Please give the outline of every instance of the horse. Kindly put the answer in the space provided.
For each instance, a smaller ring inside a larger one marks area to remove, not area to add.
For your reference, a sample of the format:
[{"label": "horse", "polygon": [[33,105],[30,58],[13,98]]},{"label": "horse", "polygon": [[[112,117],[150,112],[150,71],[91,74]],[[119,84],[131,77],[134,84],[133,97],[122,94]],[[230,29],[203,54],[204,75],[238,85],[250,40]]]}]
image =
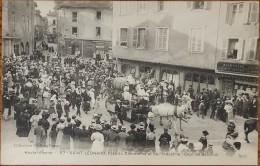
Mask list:
[{"label": "horse", "polygon": [[258,120],[256,119],[249,119],[245,121],[244,124],[245,138],[246,136],[245,140],[248,142],[246,143],[250,143],[248,139],[248,134],[253,131],[255,130],[258,131]]},{"label": "horse", "polygon": [[164,125],[162,123],[162,118],[166,116],[170,123],[169,126],[170,129],[172,124],[172,123],[170,119],[168,118],[173,118],[173,126],[176,133],[177,133],[177,129],[176,125],[177,119],[180,119],[180,130],[183,131],[183,130],[181,126],[181,121],[183,121],[187,123],[187,119],[189,119],[189,118],[186,114],[188,110],[188,109],[187,105],[175,106],[168,103],[161,103],[161,104],[154,106],[152,106],[152,112],[153,112],[155,116],[159,116],[160,118],[160,125]]}]

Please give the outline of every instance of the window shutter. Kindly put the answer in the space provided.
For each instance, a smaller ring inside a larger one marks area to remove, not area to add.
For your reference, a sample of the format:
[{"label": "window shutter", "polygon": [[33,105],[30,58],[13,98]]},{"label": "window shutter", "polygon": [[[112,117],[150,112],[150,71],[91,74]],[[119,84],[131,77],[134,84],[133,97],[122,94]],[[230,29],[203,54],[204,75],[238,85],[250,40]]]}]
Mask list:
[{"label": "window shutter", "polygon": [[120,29],[117,29],[116,32],[116,45],[119,46],[120,34]]},{"label": "window shutter", "polygon": [[222,45],[222,58],[225,58],[227,55],[228,39],[224,39]]},{"label": "window shutter", "polygon": [[258,2],[252,2],[251,6],[250,15],[250,22],[253,23],[257,23],[259,21],[258,16],[259,10],[259,6]]},{"label": "window shutter", "polygon": [[244,40],[241,38],[239,38],[239,43],[238,48],[239,46],[238,50],[237,59],[240,60],[243,58],[243,54]]},{"label": "window shutter", "polygon": [[193,2],[191,1],[187,1],[187,7],[188,9],[192,9]]},{"label": "window shutter", "polygon": [[194,27],[192,30],[191,28],[191,38],[190,51],[191,53],[196,52],[197,39],[197,35],[196,30]]},{"label": "window shutter", "polygon": [[256,49],[257,41],[254,37],[253,39],[251,39],[249,52],[249,56],[248,59],[250,60],[254,60],[255,58],[255,56],[259,56],[254,54],[256,54]]},{"label": "window shutter", "polygon": [[207,10],[211,10],[212,2],[210,1],[204,1],[204,9]]},{"label": "window shutter", "polygon": [[133,28],[133,47],[137,48],[135,47],[137,47],[137,42],[138,36],[137,32],[138,34],[138,29],[137,28]]},{"label": "window shutter", "polygon": [[164,50],[168,50],[168,42],[167,37],[168,39],[168,28],[163,28],[162,31],[162,47],[160,47]]},{"label": "window shutter", "polygon": [[100,37],[103,38],[105,37],[103,36],[104,34],[104,29],[101,27]]},{"label": "window shutter", "polygon": [[202,51],[202,46],[203,42],[202,44],[203,40],[202,42],[202,36],[203,34],[202,29],[198,29],[197,38],[197,47],[196,52],[201,53]]},{"label": "window shutter", "polygon": [[145,32],[144,37],[144,47],[146,50],[147,46],[147,37],[148,31],[146,27],[145,30],[144,34]]},{"label": "window shutter", "polygon": [[231,5],[229,2],[227,5],[226,19],[226,24],[231,24]]},{"label": "window shutter", "polygon": [[251,3],[247,2],[244,2],[243,11],[243,17],[242,15],[243,24],[248,24],[249,23],[249,19],[250,9]]},{"label": "window shutter", "polygon": [[164,1],[164,12],[168,13],[169,11],[169,9],[170,1]]}]

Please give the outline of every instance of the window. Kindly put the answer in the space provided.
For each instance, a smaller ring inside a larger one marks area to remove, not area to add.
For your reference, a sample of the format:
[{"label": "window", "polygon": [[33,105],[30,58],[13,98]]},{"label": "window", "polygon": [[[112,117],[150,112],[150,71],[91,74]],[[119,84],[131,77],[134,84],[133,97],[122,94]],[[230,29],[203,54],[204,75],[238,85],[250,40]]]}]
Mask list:
[{"label": "window", "polygon": [[201,53],[203,52],[204,42],[204,32],[205,28],[191,28],[189,43],[189,52],[192,53]]},{"label": "window", "polygon": [[53,33],[56,33],[56,28],[53,28]]},{"label": "window", "polygon": [[102,18],[102,12],[101,11],[97,11],[96,14],[96,18],[97,20],[101,20]]},{"label": "window", "polygon": [[134,28],[133,31],[133,46],[137,48],[144,49],[146,48],[146,43],[147,33],[147,29],[145,28]]},{"label": "window", "polygon": [[78,28],[76,27],[72,27],[72,35],[73,35],[77,36],[78,34]]},{"label": "window", "polygon": [[259,60],[259,38],[255,38],[251,39],[249,54],[249,60]]},{"label": "window", "polygon": [[56,23],[56,20],[53,20],[53,25],[57,24]]},{"label": "window", "polygon": [[77,12],[72,12],[72,22],[77,22],[77,18],[78,14]]},{"label": "window", "polygon": [[236,3],[238,4],[232,4],[231,7],[231,24],[237,23],[241,23],[242,20],[241,20],[243,12],[243,5],[245,4],[241,3]]},{"label": "window", "polygon": [[28,16],[27,18],[27,32],[31,31],[30,30],[30,20]]},{"label": "window", "polygon": [[142,1],[138,1],[140,2],[137,2],[137,13],[140,14],[146,14],[147,12],[147,2]]},{"label": "window", "polygon": [[159,27],[161,28],[157,28],[156,37],[156,50],[162,50],[167,51],[168,49],[168,40],[169,32],[169,28],[163,28]]},{"label": "window", "polygon": [[96,36],[99,37],[101,36],[101,27],[96,27]]},{"label": "window", "polygon": [[163,11],[164,11],[165,7],[165,5],[164,1],[158,1],[158,2],[157,6],[158,4],[157,9],[158,12]]},{"label": "window", "polygon": [[257,23],[259,20],[258,16],[259,10],[259,6],[258,2],[245,2],[241,3],[228,3],[227,8],[226,23],[229,24],[242,24]]},{"label": "window", "polygon": [[231,59],[235,59],[239,60],[242,59],[243,51],[244,40],[240,38],[226,38],[228,39],[224,39],[222,49],[222,57],[225,58]]},{"label": "window", "polygon": [[193,4],[193,9],[204,9],[205,2],[203,1],[194,1]]},{"label": "window", "polygon": [[258,16],[259,14],[259,3],[257,2],[252,2],[251,6],[250,15],[250,22],[253,23],[257,23],[259,20]]},{"label": "window", "polygon": [[120,41],[119,45],[122,46],[128,46],[128,29],[126,28],[121,28],[120,31],[120,39],[119,43]]},{"label": "window", "polygon": [[129,13],[129,2],[125,1],[126,2],[122,1],[120,3],[120,13],[121,15],[125,15]]},{"label": "window", "polygon": [[12,12],[11,19],[11,29],[13,33],[15,30],[15,16],[14,12]]}]

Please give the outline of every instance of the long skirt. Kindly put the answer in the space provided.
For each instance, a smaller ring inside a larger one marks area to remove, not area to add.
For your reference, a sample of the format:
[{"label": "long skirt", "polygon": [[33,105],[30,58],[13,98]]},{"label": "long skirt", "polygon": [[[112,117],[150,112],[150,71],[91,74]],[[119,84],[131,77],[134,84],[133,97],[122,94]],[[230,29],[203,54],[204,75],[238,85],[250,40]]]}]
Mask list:
[{"label": "long skirt", "polygon": [[50,106],[49,100],[51,99],[47,98],[44,97],[43,100],[43,109],[49,109],[49,104]]},{"label": "long skirt", "polygon": [[63,135],[63,130],[59,130],[59,131],[57,135],[56,143],[56,147],[59,147],[57,148],[61,147],[63,137],[64,133]]},{"label": "long skirt", "polygon": [[34,135],[34,131],[36,127],[31,127],[31,129],[28,136],[29,141],[35,143],[36,141],[36,135]]},{"label": "long skirt", "polygon": [[40,108],[44,107],[43,106],[43,99],[41,95],[39,95],[37,99],[37,106]]},{"label": "long skirt", "polygon": [[104,151],[104,147],[103,142],[97,140],[96,139],[93,143],[91,150],[93,152],[103,152]]},{"label": "long skirt", "polygon": [[[61,144],[61,148],[60,146],[61,150],[70,150],[70,135],[63,135],[62,141]],[[57,140],[56,141],[57,143]]]}]

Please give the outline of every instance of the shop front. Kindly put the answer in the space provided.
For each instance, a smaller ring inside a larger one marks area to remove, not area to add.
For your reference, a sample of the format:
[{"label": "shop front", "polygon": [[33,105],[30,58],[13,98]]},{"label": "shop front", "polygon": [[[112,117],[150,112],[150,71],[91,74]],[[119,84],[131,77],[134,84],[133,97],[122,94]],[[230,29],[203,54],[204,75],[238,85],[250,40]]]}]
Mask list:
[{"label": "shop front", "polygon": [[252,97],[252,96],[257,95],[258,89],[258,65],[248,64],[238,64],[222,62],[217,63],[217,71],[219,74],[218,78],[219,78],[221,85],[222,90],[226,96],[230,97],[235,94],[237,95],[240,94],[247,94]]},{"label": "shop front", "polygon": [[188,90],[190,85],[193,87],[194,91],[198,93],[202,91],[204,89],[209,89],[213,90],[216,86],[216,75],[213,73],[207,72],[193,71],[187,71],[185,75],[184,85],[184,89],[187,91]]}]

